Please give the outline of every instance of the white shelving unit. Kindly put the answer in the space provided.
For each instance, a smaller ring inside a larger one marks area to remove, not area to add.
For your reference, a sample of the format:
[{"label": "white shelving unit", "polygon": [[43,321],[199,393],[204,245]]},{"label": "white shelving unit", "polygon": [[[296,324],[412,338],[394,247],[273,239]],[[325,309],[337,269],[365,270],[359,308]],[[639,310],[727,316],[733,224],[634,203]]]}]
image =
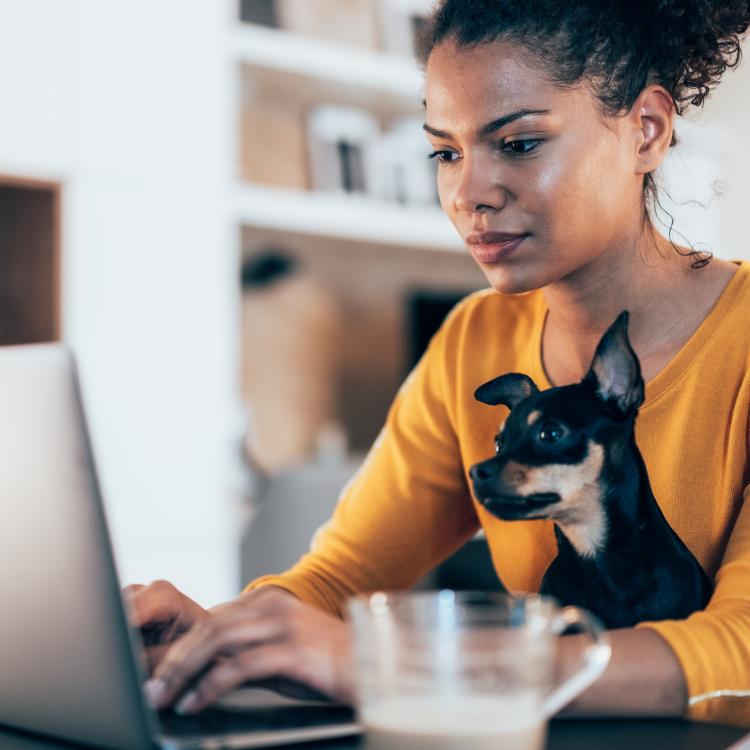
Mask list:
[{"label": "white shelving unit", "polygon": [[331,194],[299,191],[253,185],[245,185],[238,188],[234,209],[238,222],[244,225],[308,235],[332,237],[387,245],[453,252],[464,252],[460,239],[444,214],[437,209],[383,203],[366,197],[348,194]]},{"label": "white shelving unit", "polygon": [[[319,279],[341,311],[346,337],[368,342],[362,348],[348,340],[340,345],[337,414],[350,451],[366,450],[363,437],[373,429],[372,439],[401,380],[407,336],[408,300],[416,291],[429,288],[448,293],[464,287],[475,288],[482,284],[457,232],[437,205],[397,204],[358,193],[305,190],[302,186],[311,182],[300,168],[286,184],[300,187],[284,187],[261,183],[263,179],[284,184],[271,155],[298,160],[292,163],[301,166],[306,149],[301,125],[307,111],[320,104],[335,104],[360,108],[372,114],[385,130],[401,118],[420,117],[423,105],[423,73],[406,56],[304,37],[296,33],[238,22],[230,35],[230,47],[237,70],[237,166],[231,209],[243,255],[275,247],[300,260],[300,266]],[[254,133],[246,123],[262,112],[264,104],[290,118],[276,120],[278,131],[263,123]],[[253,148],[262,149],[266,143],[264,168],[253,182],[239,175],[257,174],[252,169]],[[352,426],[352,400],[368,404],[357,410],[358,426]],[[290,140],[284,140],[286,123],[290,123]],[[319,502],[312,487],[310,502]],[[288,540],[277,544],[281,553]],[[242,127],[248,140],[242,143]]]},{"label": "white shelving unit", "polygon": [[[361,106],[384,118],[419,114],[422,106],[423,74],[410,59],[396,54],[305,37],[295,33],[238,22],[231,35],[231,50],[240,68],[240,87],[253,92],[270,91],[307,107],[314,104],[333,102]],[[402,206],[363,196],[287,189],[238,180],[233,204],[234,214],[239,224],[245,227],[256,227],[318,237],[322,236],[395,246],[462,253],[462,243],[448,220],[438,207]],[[242,106],[243,93],[238,99]]]},{"label": "white shelving unit", "polygon": [[238,27],[233,33],[232,48],[237,60],[245,64],[288,74],[309,77],[343,86],[393,96],[411,104],[412,108],[417,104],[422,84],[422,76],[419,70],[406,59],[398,55],[309,38],[295,33],[238,22]]}]

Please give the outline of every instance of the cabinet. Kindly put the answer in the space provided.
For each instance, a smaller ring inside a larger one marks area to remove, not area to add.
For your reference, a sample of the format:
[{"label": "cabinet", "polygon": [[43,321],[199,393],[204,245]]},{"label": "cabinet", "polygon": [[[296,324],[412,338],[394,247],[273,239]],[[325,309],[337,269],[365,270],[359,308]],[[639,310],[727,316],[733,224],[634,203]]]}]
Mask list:
[{"label": "cabinet", "polygon": [[0,176],[0,345],[36,343],[57,340],[60,336],[59,217],[60,190],[57,184],[53,183]]}]

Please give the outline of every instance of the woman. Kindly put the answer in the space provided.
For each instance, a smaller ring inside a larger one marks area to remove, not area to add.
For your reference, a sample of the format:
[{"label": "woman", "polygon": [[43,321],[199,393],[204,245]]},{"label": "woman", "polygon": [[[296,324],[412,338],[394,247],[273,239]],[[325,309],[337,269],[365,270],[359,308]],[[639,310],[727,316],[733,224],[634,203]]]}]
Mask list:
[{"label": "woman", "polygon": [[[500,413],[473,400],[474,388],[504,371],[526,371],[541,387],[577,382],[587,370],[600,335],[624,308],[631,312],[630,335],[648,385],[636,432],[656,496],[671,524],[715,582],[715,593],[707,609],[682,622],[651,623],[611,632],[614,656],[603,678],[566,710],[570,713],[677,716],[750,724],[750,510],[742,505],[750,481],[748,416],[750,412],[750,264],[721,261],[673,244],[653,230],[649,208],[657,194],[653,176],[674,143],[674,117],[689,103],[700,105],[726,68],[739,63],[739,38],[750,25],[748,0],[662,0],[652,4],[599,0],[443,0],[423,34],[421,56],[426,69],[425,130],[439,162],[440,202],[493,288],[468,297],[451,313],[395,400],[382,433],[310,554],[288,573],[254,582],[240,598],[207,612],[165,582],[131,589],[138,625],[161,632],[161,644],[150,653],[155,669],[148,689],[157,707],[175,703],[185,712],[196,711],[244,681],[283,677],[345,700],[352,698],[346,670],[350,627],[338,618],[344,598],[356,592],[409,586],[483,527],[500,577],[511,590],[536,590],[556,551],[550,522],[501,522],[473,502],[467,483],[468,467],[489,456]],[[562,640],[562,667],[581,648],[576,635]]]}]

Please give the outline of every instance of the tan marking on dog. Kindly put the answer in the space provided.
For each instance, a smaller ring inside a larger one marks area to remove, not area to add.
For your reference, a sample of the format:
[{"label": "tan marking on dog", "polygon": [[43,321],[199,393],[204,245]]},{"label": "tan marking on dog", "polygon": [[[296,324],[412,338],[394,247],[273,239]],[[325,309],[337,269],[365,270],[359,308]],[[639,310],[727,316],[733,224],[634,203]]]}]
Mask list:
[{"label": "tan marking on dog", "polygon": [[[515,461],[509,461],[502,470],[501,480],[506,484],[517,489],[520,487],[519,483],[526,482],[528,478],[527,473],[530,468]],[[519,492],[518,494],[523,494]]]},{"label": "tan marking on dog", "polygon": [[517,487],[518,495],[525,496],[541,493],[554,492],[560,495],[560,501],[539,514],[528,518],[549,518],[555,521],[582,557],[594,557],[606,542],[607,530],[607,520],[601,505],[602,494],[599,479],[604,462],[604,448],[599,444],[590,440],[586,457],[580,465],[552,464],[540,467],[526,467],[526,483]]},{"label": "tan marking on dog", "polygon": [[532,426],[539,418],[541,415],[541,411],[535,410],[529,414],[527,418],[527,422],[528,426]]}]

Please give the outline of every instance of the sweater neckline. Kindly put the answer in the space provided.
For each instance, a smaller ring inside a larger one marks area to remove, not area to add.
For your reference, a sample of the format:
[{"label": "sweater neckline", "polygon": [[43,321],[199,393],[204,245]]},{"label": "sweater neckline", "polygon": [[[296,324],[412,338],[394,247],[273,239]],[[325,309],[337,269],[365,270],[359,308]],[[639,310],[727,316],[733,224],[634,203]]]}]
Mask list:
[{"label": "sweater neckline", "polygon": [[[672,359],[646,384],[644,402],[641,411],[648,408],[676,384],[712,337],[748,282],[750,275],[750,262],[734,260],[737,269],[702,322]],[[548,312],[544,296],[540,293],[538,297],[538,312],[532,337],[535,375],[535,379],[541,389],[552,388],[543,364],[542,351],[542,336]]]}]

